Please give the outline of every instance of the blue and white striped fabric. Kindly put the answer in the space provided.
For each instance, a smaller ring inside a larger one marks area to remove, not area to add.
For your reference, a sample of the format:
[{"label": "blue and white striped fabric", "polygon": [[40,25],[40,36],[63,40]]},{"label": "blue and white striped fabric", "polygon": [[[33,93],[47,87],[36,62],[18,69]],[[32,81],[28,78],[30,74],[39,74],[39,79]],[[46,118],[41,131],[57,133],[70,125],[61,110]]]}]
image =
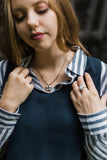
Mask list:
[{"label": "blue and white striped fabric", "polygon": [[[82,127],[84,131],[85,142],[84,145],[86,151],[87,157],[88,160],[107,160],[107,109],[104,110],[93,114],[86,115],[78,113],[79,118],[82,125]],[[66,74],[70,77],[71,77],[71,80],[69,81],[63,82],[55,86],[52,91],[53,92],[61,88],[63,84],[64,85],[67,85],[73,83],[73,82],[78,75],[79,75],[83,76],[87,62],[87,57],[81,49],[78,49],[76,52],[74,57],[69,65],[65,69]],[[17,110],[17,112],[13,114],[6,111],[0,108],[0,148],[2,149],[3,144],[5,143],[8,138],[12,133],[19,117],[20,117],[20,115]],[[101,62],[101,78],[100,82],[101,86],[100,91],[100,96],[101,96],[106,93],[107,93],[107,64],[106,64],[103,62]],[[32,84],[33,82],[35,88],[44,92],[46,92],[45,91],[42,85],[39,80],[34,73],[30,67],[30,73],[32,77]],[[7,63],[8,62],[3,60],[3,61],[0,62],[0,89],[1,89],[6,70]],[[29,56],[22,61],[22,66],[24,67],[28,67],[31,59],[31,56]],[[0,90],[0,92],[0,97],[2,94]]]}]

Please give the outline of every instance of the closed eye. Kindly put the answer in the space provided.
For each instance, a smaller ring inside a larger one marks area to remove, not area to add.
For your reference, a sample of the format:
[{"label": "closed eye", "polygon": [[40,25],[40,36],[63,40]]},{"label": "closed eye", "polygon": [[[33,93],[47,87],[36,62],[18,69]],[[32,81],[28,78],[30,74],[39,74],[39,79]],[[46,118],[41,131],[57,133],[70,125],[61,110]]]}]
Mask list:
[{"label": "closed eye", "polygon": [[[27,17],[25,15],[20,17],[14,16],[14,19],[16,23],[20,23]],[[39,14],[44,14],[45,13],[50,9],[46,8],[47,9],[43,10],[35,11]]]},{"label": "closed eye", "polygon": [[46,13],[49,9],[47,8],[44,10],[37,11],[38,14],[42,14]]},{"label": "closed eye", "polygon": [[18,17],[14,17],[14,18],[16,22],[17,23],[18,23],[22,22],[25,18],[25,16],[23,16],[19,18]]}]

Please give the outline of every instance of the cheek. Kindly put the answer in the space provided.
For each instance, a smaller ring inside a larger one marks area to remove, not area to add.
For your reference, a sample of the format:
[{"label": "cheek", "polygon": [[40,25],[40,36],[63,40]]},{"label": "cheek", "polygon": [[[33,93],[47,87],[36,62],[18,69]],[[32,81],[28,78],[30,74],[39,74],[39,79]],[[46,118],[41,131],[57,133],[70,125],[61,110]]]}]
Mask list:
[{"label": "cheek", "polygon": [[22,25],[16,25],[16,29],[19,36],[23,39],[26,35],[25,33],[26,31],[25,27]]},{"label": "cheek", "polygon": [[57,17],[55,13],[56,12],[54,12],[51,10],[49,15],[47,19],[47,25],[50,27],[53,32],[57,31],[58,29]]}]

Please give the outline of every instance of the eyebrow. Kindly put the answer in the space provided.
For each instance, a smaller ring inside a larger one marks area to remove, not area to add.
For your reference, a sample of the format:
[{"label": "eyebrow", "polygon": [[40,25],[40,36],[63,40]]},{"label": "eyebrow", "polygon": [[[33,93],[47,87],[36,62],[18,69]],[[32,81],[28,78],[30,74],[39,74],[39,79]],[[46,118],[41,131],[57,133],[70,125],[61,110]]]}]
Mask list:
[{"label": "eyebrow", "polygon": [[[31,6],[35,6],[36,4],[36,6],[42,3],[44,3],[48,5],[48,2],[47,2],[43,0],[42,1],[38,1]],[[21,6],[21,8],[19,5],[19,8],[15,8],[14,7],[13,12],[15,11],[16,12],[20,11],[25,10],[25,8]]]},{"label": "eyebrow", "polygon": [[37,1],[37,2],[32,5],[35,6],[35,4],[37,5],[41,3],[43,3],[47,4],[49,3],[43,0],[39,1]]},{"label": "eyebrow", "polygon": [[11,11],[16,12],[21,11],[21,13],[24,8],[20,7],[21,8],[16,8]]}]

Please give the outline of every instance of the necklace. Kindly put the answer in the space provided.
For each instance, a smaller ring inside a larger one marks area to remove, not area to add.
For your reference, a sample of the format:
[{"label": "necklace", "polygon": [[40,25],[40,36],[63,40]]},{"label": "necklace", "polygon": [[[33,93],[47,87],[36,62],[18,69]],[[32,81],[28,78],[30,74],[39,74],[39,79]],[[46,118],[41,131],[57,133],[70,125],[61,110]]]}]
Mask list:
[{"label": "necklace", "polygon": [[38,63],[37,66],[37,70],[41,78],[46,85],[45,90],[50,92],[51,90],[52,92],[52,85],[58,78],[59,77],[64,65],[66,61],[66,56],[64,60],[64,61],[56,77],[55,78],[52,82],[48,83],[47,82],[44,78],[40,71]]}]

